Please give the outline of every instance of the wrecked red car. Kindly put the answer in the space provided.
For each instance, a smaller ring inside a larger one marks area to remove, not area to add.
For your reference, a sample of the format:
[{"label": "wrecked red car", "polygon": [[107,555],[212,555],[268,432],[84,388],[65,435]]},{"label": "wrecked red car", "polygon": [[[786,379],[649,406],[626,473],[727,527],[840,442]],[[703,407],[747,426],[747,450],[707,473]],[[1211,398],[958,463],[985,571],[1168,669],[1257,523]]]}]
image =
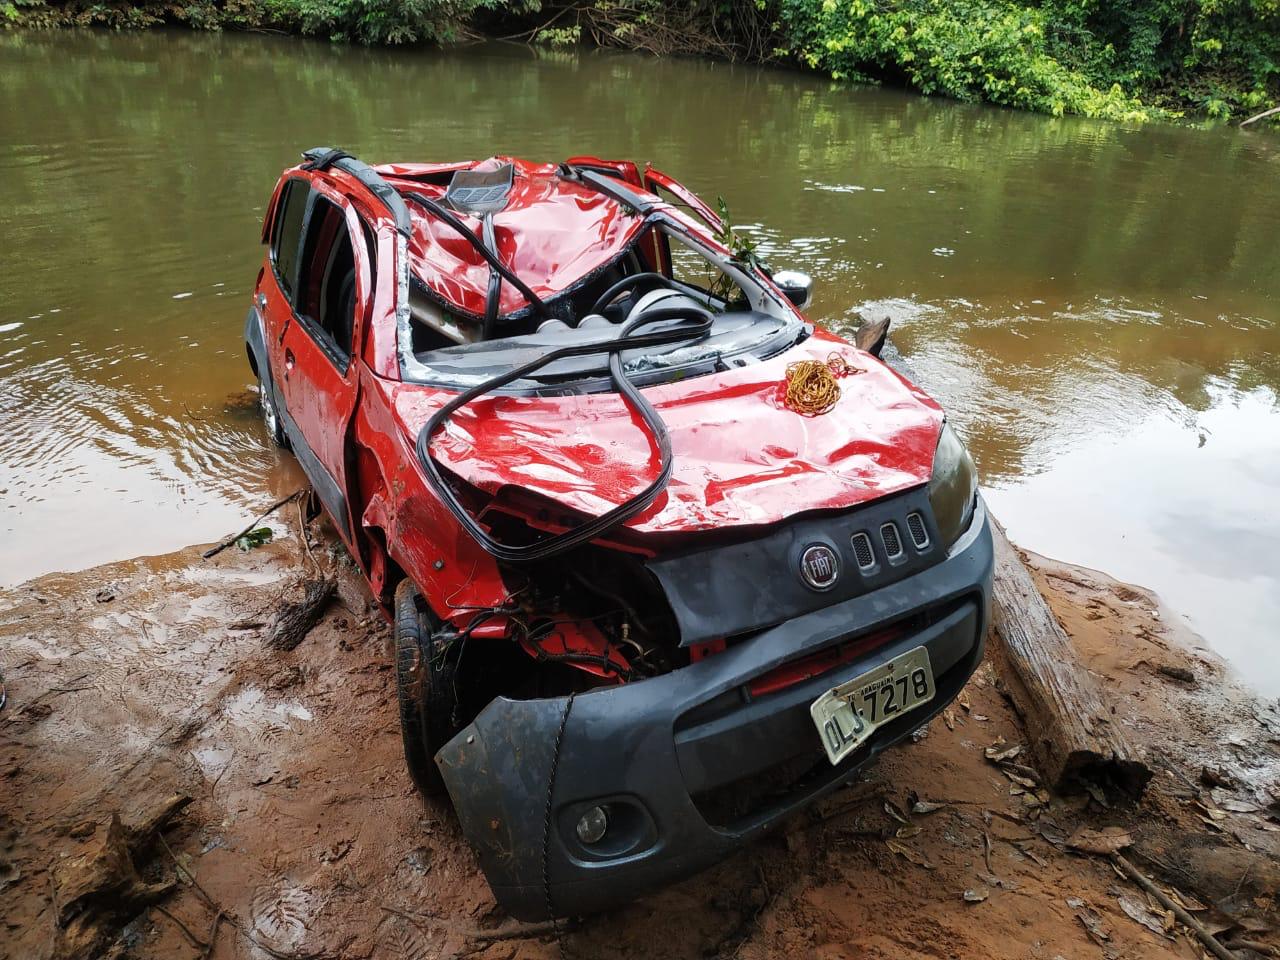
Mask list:
[{"label": "wrecked red car", "polygon": [[340,150],[317,148],[280,178],[263,223],[267,250],[244,333],[268,431],[296,454],[319,499],[395,629],[399,705],[408,770],[423,793],[447,793],[501,906],[522,920],[597,911],[706,867],[850,778],[881,751],[919,728],[956,696],[981,659],[991,590],[992,541],[972,462],[935,401],[872,355],[807,321],[808,277],[768,271],[717,212],[664,173],[632,163],[579,157],[554,166],[500,158],[479,162],[368,166]]}]

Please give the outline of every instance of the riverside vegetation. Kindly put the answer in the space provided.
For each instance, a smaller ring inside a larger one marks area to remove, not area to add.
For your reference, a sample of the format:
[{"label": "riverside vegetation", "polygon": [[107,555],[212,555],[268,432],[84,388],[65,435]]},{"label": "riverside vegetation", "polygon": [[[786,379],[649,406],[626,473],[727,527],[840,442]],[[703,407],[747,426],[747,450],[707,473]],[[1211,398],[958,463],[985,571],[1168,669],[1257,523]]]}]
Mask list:
[{"label": "riverside vegetation", "polygon": [[983,101],[1056,115],[1072,114],[1126,121],[1176,117],[1243,118],[1280,102],[1280,0],[711,0],[573,0],[567,4],[537,0],[189,0],[0,0],[0,24],[30,27],[94,25],[128,29],[175,22],[199,29],[273,29],[369,44],[444,43],[499,36],[559,47],[582,43],[638,49],[656,53],[795,63],[844,81],[893,83],[962,100]]}]

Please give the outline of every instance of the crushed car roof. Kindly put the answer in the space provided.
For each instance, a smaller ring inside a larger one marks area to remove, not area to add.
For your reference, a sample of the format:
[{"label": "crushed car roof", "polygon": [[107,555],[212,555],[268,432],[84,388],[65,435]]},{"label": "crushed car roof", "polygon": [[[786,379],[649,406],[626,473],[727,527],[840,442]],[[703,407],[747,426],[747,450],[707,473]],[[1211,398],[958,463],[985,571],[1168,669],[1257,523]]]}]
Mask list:
[{"label": "crushed car roof", "polygon": [[[505,207],[493,216],[497,252],[504,263],[544,301],[564,292],[620,258],[644,226],[644,220],[616,200],[560,175],[558,166],[496,156],[487,160],[445,164],[387,164],[375,168],[401,195],[416,192],[442,202],[453,172],[506,163],[514,164],[513,184]],[[448,308],[475,318],[484,315],[491,269],[474,246],[438,218],[429,214],[410,197],[405,197],[415,214],[408,244],[411,273],[430,295]],[[508,283],[502,285],[499,312],[505,316],[526,306],[525,298]],[[460,212],[459,217],[479,229],[479,219]]]}]

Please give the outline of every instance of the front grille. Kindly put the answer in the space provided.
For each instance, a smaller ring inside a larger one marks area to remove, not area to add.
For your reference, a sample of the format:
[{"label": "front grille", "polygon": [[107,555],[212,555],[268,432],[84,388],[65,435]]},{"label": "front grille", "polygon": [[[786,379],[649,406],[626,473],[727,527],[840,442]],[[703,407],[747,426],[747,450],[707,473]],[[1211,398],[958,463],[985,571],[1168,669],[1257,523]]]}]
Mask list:
[{"label": "front grille", "polygon": [[693,795],[691,799],[707,823],[718,828],[730,828],[763,810],[781,805],[825,774],[829,776],[832,769],[822,748],[816,748],[781,761],[760,772]]},{"label": "front grille", "polygon": [[855,554],[855,558],[859,568],[864,570],[869,569],[875,565],[875,559],[874,554],[869,536],[864,532],[858,532],[852,538],[852,544]]},{"label": "front grille", "polygon": [[791,661],[750,681],[747,687],[752,698],[759,697],[826,673],[870,651],[893,642],[912,626],[912,621],[908,620],[851,640],[845,640],[810,655]]},{"label": "front grille", "polygon": [[881,534],[887,556],[891,561],[901,556],[904,551],[898,529],[894,523],[890,522],[881,525]]},{"label": "front grille", "polygon": [[[714,723],[756,699],[820,676],[874,650],[893,642],[906,633],[922,630],[955,609],[954,603],[936,608],[920,611],[870,631],[836,638],[828,645],[807,655],[788,661],[688,710],[679,717],[675,725],[676,733],[698,726]],[[750,642],[755,634],[728,640],[730,648],[740,642]]]},{"label": "front grille", "polygon": [[912,541],[918,550],[922,550],[928,547],[929,543],[928,533],[921,515],[915,511],[907,516],[907,524]]},{"label": "front grille", "polygon": [[[864,595],[910,577],[945,559],[928,502],[925,485],[901,493],[880,498],[849,511],[797,519],[753,539],[727,541],[703,549],[653,558],[644,563],[658,581],[676,618],[682,647],[749,633]],[[814,546],[824,546],[837,556],[837,577],[819,589],[805,577],[803,559]],[[917,513],[930,545],[918,548],[909,532],[908,517]],[[768,584],[768,588],[747,599],[742,588],[748,584]],[[734,577],[722,576],[726,563],[733,567]]]}]

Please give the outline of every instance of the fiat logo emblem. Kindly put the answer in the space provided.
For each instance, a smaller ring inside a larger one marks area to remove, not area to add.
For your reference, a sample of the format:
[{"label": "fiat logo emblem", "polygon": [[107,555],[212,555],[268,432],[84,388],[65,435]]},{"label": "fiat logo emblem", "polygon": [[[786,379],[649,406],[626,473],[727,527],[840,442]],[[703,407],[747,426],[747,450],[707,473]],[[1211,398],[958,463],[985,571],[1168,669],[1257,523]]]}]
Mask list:
[{"label": "fiat logo emblem", "polygon": [[834,586],[839,575],[839,563],[837,555],[830,547],[822,544],[809,545],[803,552],[800,561],[800,573],[805,583],[814,590],[824,591]]}]

